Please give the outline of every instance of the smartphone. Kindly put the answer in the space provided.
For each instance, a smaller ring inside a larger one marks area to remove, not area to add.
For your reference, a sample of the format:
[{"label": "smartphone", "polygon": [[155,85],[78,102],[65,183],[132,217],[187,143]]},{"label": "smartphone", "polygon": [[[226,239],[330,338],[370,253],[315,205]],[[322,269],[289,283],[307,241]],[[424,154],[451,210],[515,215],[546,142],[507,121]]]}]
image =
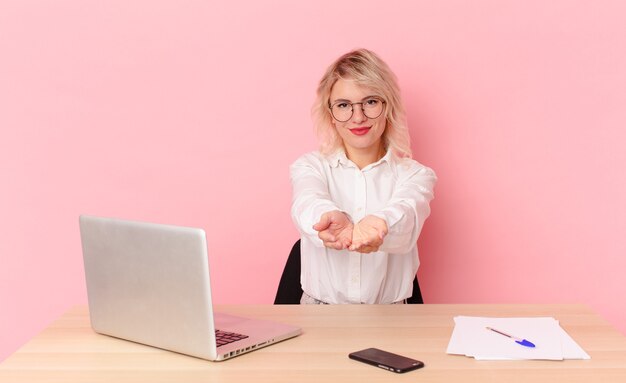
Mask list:
[{"label": "smartphone", "polygon": [[349,354],[349,358],[385,369],[391,371],[398,373],[402,373],[424,367],[424,363],[420,361],[392,353],[375,348],[370,348],[355,352]]}]

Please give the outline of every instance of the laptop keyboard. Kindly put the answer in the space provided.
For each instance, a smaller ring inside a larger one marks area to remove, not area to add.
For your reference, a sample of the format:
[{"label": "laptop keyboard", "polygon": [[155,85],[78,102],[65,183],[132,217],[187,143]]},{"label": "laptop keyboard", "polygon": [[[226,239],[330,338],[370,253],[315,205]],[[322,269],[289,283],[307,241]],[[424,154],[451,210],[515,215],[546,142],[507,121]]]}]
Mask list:
[{"label": "laptop keyboard", "polygon": [[227,332],[219,330],[215,330],[217,347],[218,347],[243,339],[248,338],[248,336],[246,335],[231,332]]}]

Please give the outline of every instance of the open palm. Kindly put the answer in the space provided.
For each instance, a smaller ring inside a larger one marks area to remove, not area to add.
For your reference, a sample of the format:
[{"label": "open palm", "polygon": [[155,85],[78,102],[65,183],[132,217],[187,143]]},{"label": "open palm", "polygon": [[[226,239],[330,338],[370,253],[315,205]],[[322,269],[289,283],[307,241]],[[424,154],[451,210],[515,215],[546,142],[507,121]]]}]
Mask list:
[{"label": "open palm", "polygon": [[354,226],[349,217],[345,213],[338,211],[332,211],[323,214],[319,222],[312,227],[318,232],[318,236],[323,242],[326,247],[340,250],[348,248],[352,242],[353,228]]},{"label": "open palm", "polygon": [[379,247],[383,244],[383,240],[388,231],[386,221],[376,216],[368,215],[356,224],[354,226],[352,236],[352,245],[348,248],[352,251],[357,251],[363,253],[368,253],[378,251]]}]

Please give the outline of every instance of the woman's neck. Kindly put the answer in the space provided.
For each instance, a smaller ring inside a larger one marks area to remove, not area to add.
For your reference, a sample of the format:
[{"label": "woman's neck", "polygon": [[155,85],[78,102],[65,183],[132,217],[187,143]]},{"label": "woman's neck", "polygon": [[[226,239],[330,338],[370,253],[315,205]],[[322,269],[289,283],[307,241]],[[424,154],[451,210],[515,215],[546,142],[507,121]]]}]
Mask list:
[{"label": "woman's neck", "polygon": [[362,169],[371,164],[381,159],[385,154],[385,150],[381,142],[379,145],[361,149],[359,148],[353,148],[345,147],[346,155],[352,162],[356,164],[359,169]]}]

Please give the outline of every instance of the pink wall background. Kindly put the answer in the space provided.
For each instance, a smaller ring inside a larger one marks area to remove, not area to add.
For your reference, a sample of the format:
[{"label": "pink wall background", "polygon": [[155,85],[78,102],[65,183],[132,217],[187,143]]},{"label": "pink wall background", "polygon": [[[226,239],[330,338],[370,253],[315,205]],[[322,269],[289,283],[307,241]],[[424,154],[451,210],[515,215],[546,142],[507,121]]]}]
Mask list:
[{"label": "pink wall background", "polygon": [[86,303],[77,217],[85,213],[203,227],[208,234],[216,303],[271,303],[286,256],[297,234],[290,220],[289,164],[301,154],[317,148],[309,115],[317,81],[328,64],[347,50],[364,46],[378,52],[397,73],[408,110],[415,158],[437,170],[439,178],[432,214],[420,239],[422,266],[418,274],[427,303],[556,302],[585,302],[625,334],[626,204],[626,128],[626,6],[620,1],[314,1],[235,1],[227,2],[189,1],[1,0],[0,15],[0,361],[72,305]]}]

